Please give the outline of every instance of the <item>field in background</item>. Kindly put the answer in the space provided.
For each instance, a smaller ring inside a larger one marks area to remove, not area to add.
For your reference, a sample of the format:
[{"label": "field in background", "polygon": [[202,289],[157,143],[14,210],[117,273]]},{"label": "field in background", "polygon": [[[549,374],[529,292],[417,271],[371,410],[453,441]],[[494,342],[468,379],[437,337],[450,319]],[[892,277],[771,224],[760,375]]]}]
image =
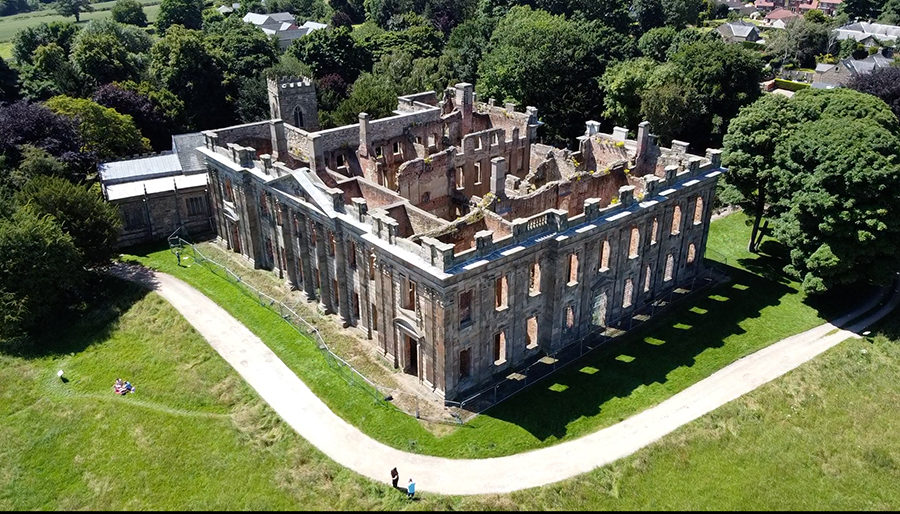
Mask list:
[{"label": "field in background", "polygon": [[[17,32],[24,28],[37,25],[44,22],[63,21],[74,22],[76,18],[59,16],[53,8],[8,16],[0,17],[0,52],[5,48],[1,44],[11,41]],[[82,13],[79,25],[83,25],[91,20],[111,17],[111,10],[115,2],[110,1],[92,4],[96,12]],[[137,0],[142,4],[149,23],[154,23],[158,15],[160,0]],[[1,53],[4,58],[12,53]]]}]

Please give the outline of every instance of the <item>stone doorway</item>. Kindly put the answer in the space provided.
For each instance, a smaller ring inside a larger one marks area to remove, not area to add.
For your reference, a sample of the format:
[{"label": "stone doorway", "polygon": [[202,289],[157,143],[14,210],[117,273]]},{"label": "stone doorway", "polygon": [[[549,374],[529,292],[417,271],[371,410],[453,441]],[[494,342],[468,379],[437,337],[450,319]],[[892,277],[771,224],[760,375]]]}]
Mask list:
[{"label": "stone doorway", "polygon": [[418,377],[418,343],[416,339],[408,335],[404,334],[404,338],[406,342],[408,362],[405,371],[408,374]]}]

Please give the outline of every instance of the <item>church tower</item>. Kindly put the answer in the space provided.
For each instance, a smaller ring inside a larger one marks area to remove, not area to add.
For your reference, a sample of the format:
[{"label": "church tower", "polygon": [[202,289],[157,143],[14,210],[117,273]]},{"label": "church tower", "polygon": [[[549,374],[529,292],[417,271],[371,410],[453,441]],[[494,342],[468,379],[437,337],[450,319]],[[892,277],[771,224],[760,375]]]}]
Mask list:
[{"label": "church tower", "polygon": [[282,77],[275,79],[267,78],[267,86],[271,118],[280,118],[286,123],[308,131],[319,131],[319,124],[315,84],[311,79],[304,77]]}]

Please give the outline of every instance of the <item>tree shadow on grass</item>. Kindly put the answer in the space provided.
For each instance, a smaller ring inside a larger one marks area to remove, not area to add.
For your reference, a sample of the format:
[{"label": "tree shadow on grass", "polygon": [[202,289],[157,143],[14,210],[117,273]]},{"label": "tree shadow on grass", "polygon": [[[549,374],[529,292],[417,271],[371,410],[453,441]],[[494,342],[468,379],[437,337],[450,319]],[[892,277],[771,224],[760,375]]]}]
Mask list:
[{"label": "tree shadow on grass", "polygon": [[760,244],[757,254],[751,258],[739,258],[738,262],[742,267],[751,272],[779,284],[788,284],[796,279],[789,275],[784,271],[784,267],[790,263],[789,249],[779,242],[771,239],[767,239]]},{"label": "tree shadow on grass", "polygon": [[[601,413],[607,400],[627,397],[643,386],[667,382],[669,373],[678,368],[694,366],[696,356],[708,349],[721,347],[725,338],[746,332],[739,324],[750,318],[759,317],[763,308],[779,304],[783,296],[795,292],[792,288],[737,268],[727,267],[731,282],[698,293],[675,311],[662,318],[648,330],[617,338],[486,412],[485,415],[504,420],[524,428],[540,440],[565,437],[568,424],[582,417],[592,417]],[[636,411],[623,413],[627,417],[644,407],[638,406]]]},{"label": "tree shadow on grass", "polygon": [[149,293],[148,289],[119,278],[101,272],[90,276],[79,301],[68,308],[57,311],[26,339],[11,347],[4,348],[5,353],[25,358],[35,358],[68,354],[81,352],[93,344],[107,340],[118,326],[118,321],[122,314],[126,312]]}]

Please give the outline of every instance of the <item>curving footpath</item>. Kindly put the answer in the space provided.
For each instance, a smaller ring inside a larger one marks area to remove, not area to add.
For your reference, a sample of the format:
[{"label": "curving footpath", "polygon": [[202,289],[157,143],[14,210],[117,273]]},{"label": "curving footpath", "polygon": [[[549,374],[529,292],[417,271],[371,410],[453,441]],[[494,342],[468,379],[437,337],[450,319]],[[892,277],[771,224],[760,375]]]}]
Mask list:
[{"label": "curving footpath", "polygon": [[223,309],[191,286],[172,276],[118,263],[110,272],[114,275],[144,284],[168,300],[210,344],[259,394],[300,435],[336,462],[373,480],[390,484],[389,470],[396,466],[401,474],[401,486],[407,477],[414,476],[418,490],[450,495],[504,493],[546,485],[582,474],[626,456],[652,443],[681,426],[778,377],[850,337],[860,338],[856,332],[885,316],[900,300],[900,286],[895,287],[891,301],[882,309],[846,329],[838,328],[874,308],[881,298],[877,296],[851,314],[780,341],[739,360],[659,404],[617,424],[575,440],[515,455],[495,458],[462,460],[412,454],[389,447],[372,439],[333,413],[263,342]]}]

